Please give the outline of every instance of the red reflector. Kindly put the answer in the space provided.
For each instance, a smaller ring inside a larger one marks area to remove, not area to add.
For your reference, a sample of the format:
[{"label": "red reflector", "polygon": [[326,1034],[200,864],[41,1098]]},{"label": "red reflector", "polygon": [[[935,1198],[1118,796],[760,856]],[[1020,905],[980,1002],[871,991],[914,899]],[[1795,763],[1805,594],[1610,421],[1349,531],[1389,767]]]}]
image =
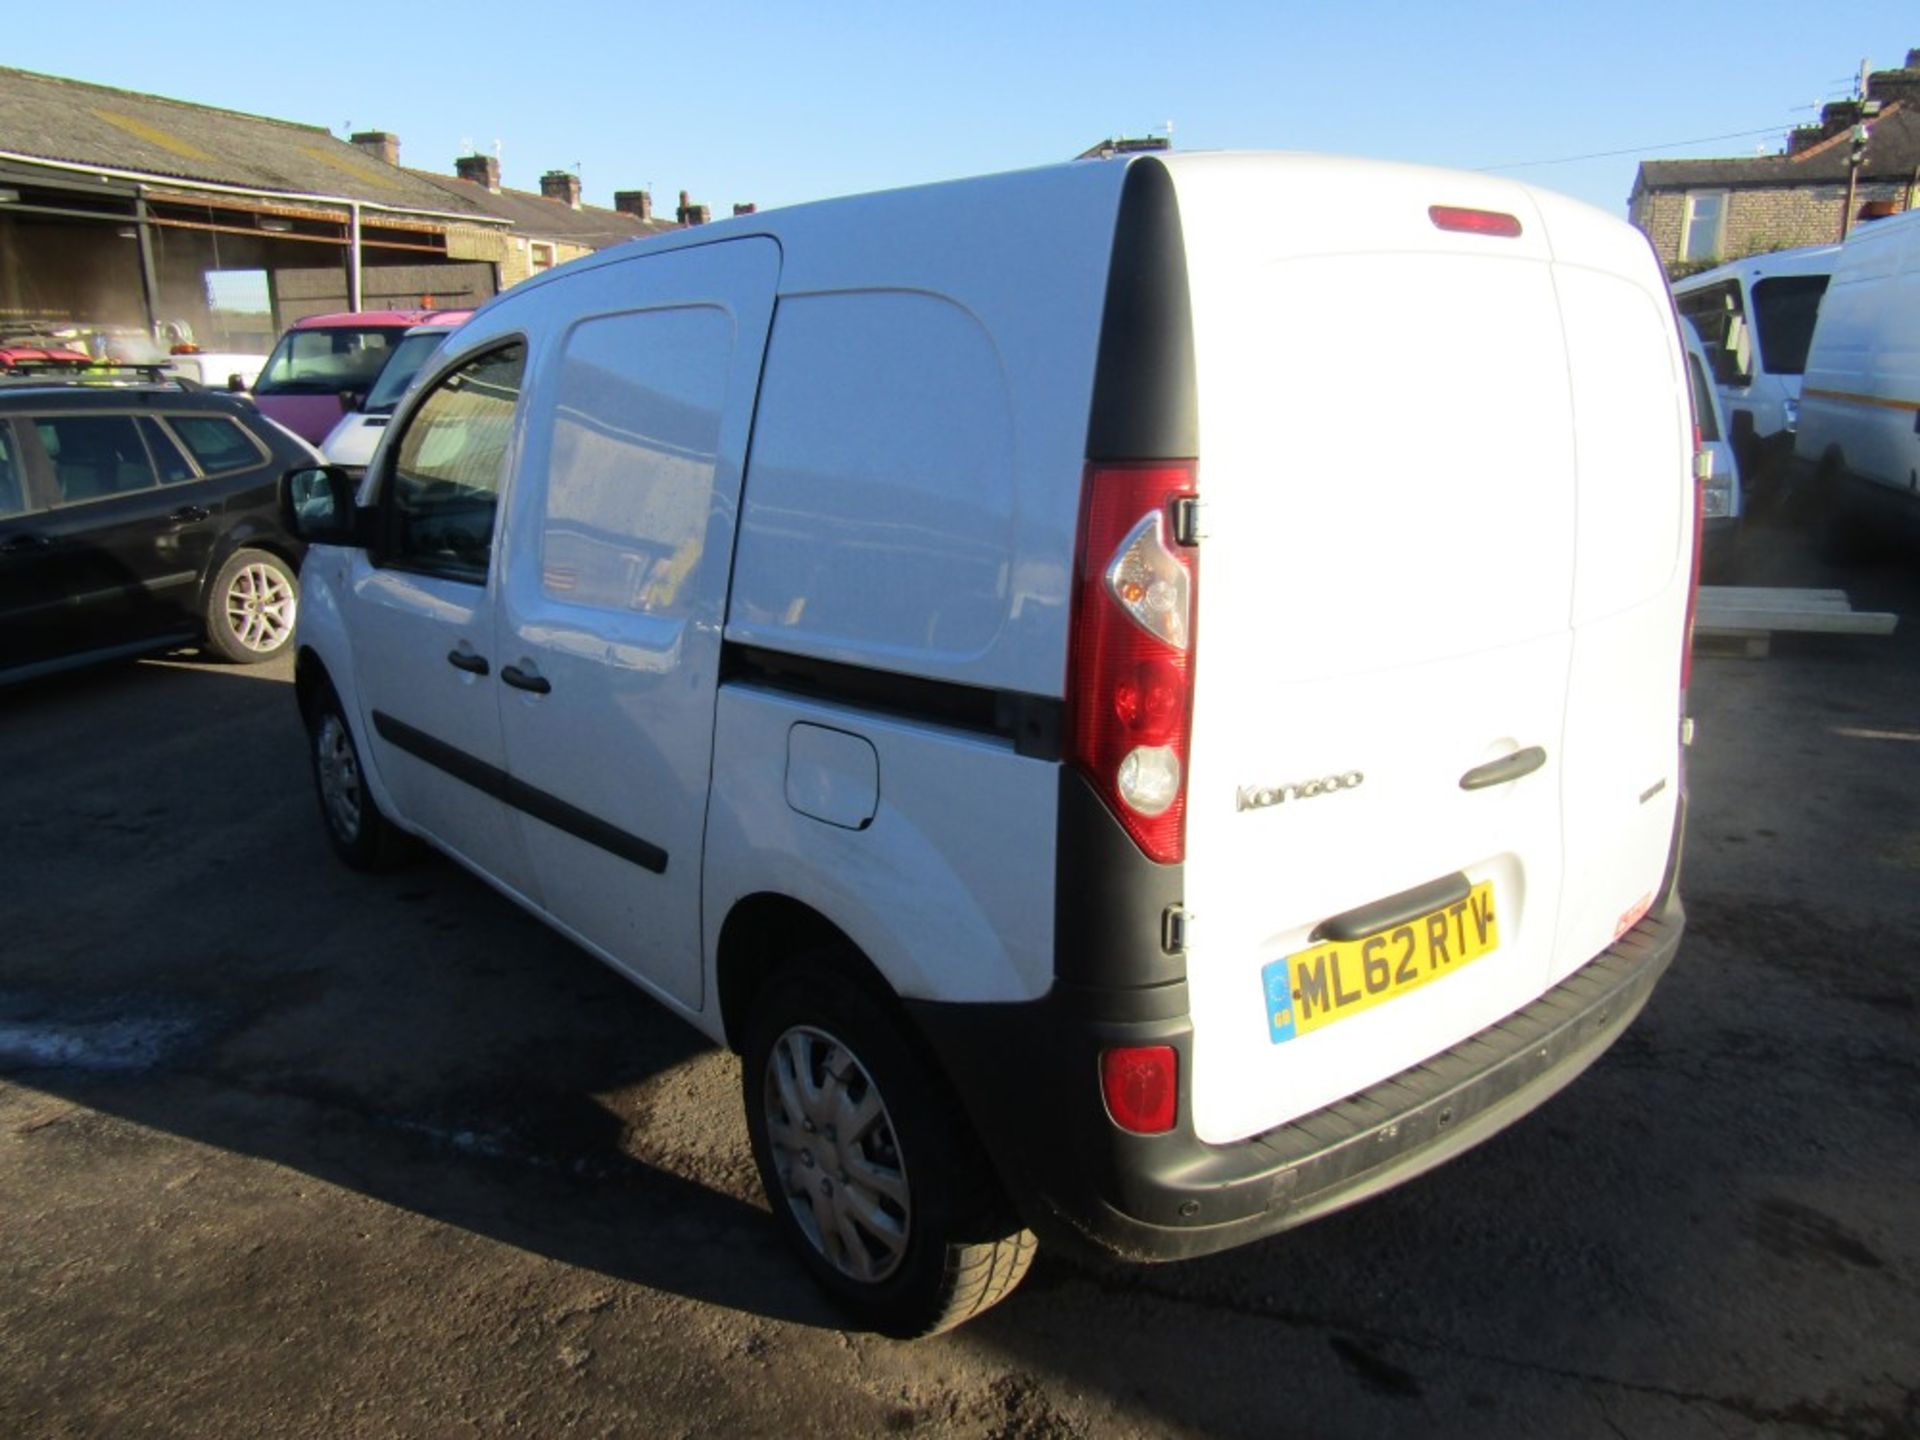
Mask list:
[{"label": "red reflector", "polygon": [[1110,1116],[1120,1128],[1138,1134],[1162,1134],[1173,1129],[1177,1107],[1177,1055],[1170,1045],[1113,1048],[1102,1052],[1100,1067],[1103,1093]]},{"label": "red reflector", "polygon": [[1512,238],[1522,235],[1522,227],[1518,218],[1510,214],[1469,208],[1437,205],[1429,207],[1429,216],[1435,226],[1443,230]]}]

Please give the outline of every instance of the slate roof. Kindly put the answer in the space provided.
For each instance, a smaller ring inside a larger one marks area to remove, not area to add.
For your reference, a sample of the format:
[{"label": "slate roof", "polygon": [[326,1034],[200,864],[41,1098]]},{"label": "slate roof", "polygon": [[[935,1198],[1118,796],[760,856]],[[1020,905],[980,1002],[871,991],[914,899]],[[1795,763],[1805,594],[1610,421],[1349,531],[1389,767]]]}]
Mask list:
[{"label": "slate roof", "polygon": [[398,208],[474,214],[477,220],[494,213],[463,194],[429,182],[413,172],[388,165],[320,128],[0,66],[0,149],[46,159],[95,165],[188,182],[198,180],[261,190],[342,197]]},{"label": "slate roof", "polygon": [[[1848,131],[1843,131],[1798,154],[1641,162],[1634,191],[1752,187],[1782,189],[1803,185],[1845,183],[1850,145]],[[1920,110],[1895,101],[1870,123],[1870,143],[1860,177],[1862,181],[1911,181],[1920,165]]]},{"label": "slate roof", "polygon": [[678,229],[672,220],[644,222],[621,211],[586,205],[577,210],[537,193],[504,188],[493,193],[477,182],[408,168],[399,172],[437,189],[448,199],[440,208],[456,209],[470,206],[512,223],[515,233],[536,239],[562,241],[598,249],[619,242]]}]

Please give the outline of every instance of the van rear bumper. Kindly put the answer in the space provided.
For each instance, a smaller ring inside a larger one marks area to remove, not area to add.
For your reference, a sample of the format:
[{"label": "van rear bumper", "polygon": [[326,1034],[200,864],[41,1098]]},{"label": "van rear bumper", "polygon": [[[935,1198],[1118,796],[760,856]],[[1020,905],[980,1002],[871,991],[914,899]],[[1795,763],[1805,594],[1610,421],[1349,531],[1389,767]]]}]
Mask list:
[{"label": "van rear bumper", "polygon": [[[1531,1004],[1460,1044],[1347,1099],[1248,1140],[1216,1147],[1194,1137],[1186,1103],[1192,1039],[1183,982],[1143,992],[1054,991],[1043,1001],[1021,1006],[909,1005],[928,1039],[948,1068],[1005,1185],[1025,1220],[1049,1242],[1136,1261],[1172,1260],[1217,1252],[1299,1224],[1411,1178],[1510,1125],[1570,1082],[1612,1044],[1637,1015],[1678,949],[1685,912],[1671,890],[1662,906],[1591,961]],[[1124,1134],[1107,1118],[1098,1088],[1098,1054],[1109,1045],[1171,1044],[1181,1053],[1181,1118],[1173,1133],[1149,1137]]]}]

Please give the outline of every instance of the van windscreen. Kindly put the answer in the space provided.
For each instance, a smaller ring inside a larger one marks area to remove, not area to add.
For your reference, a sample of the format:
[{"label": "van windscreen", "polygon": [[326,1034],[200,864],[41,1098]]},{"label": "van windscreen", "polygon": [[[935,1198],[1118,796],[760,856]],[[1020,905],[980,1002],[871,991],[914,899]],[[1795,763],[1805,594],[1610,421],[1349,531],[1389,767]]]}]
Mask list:
[{"label": "van windscreen", "polygon": [[1819,303],[1831,277],[1822,274],[1762,279],[1752,287],[1756,325],[1765,370],[1774,375],[1803,375]]},{"label": "van windscreen", "polygon": [[404,334],[405,326],[293,329],[282,335],[254,387],[254,395],[332,395],[348,390],[364,390],[371,387],[388,358],[393,345]]}]

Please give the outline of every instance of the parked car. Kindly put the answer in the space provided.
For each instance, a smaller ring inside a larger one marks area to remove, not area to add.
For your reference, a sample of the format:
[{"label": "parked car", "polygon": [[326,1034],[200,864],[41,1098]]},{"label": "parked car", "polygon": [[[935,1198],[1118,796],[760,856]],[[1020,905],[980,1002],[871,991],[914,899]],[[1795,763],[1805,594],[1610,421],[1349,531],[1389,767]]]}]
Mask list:
[{"label": "parked car", "polygon": [[313,445],[321,444],[343,415],[363,402],[396,345],[410,328],[431,322],[439,312],[423,310],[349,312],[308,317],[294,323],[281,335],[253,387],[253,396],[261,411]]},{"label": "parked car", "polygon": [[1835,244],[1797,248],[1747,257],[1681,280],[1673,286],[1677,307],[1695,325],[1706,348],[1726,418],[1728,437],[1749,490],[1771,502],[1785,479],[1793,451],[1805,367],[1816,318],[1840,248]]},{"label": "parked car", "polygon": [[1740,466],[1732,445],[1727,440],[1719,389],[1711,382],[1709,355],[1692,323],[1681,326],[1698,443],[1697,476],[1701,482],[1703,569],[1708,576],[1720,575],[1730,565],[1744,511]]},{"label": "parked car", "polygon": [[[1632,1021],[1679,944],[1685,669],[1695,525],[1686,370],[1665,279],[1640,233],[1572,200],[1494,177],[1314,156],[1134,155],[778,210],[622,246],[513,287],[447,339],[358,484],[336,466],[289,476],[289,513],[311,543],[295,674],[325,827],[348,864],[376,866],[402,834],[424,837],[742,1056],[747,1129],[775,1219],[819,1282],[865,1324],[907,1335],[955,1324],[1007,1294],[1031,1261],[1035,1238],[1139,1261],[1201,1255],[1257,1239],[1375,1193],[1490,1135],[1567,1083]],[[1385,356],[1417,385],[1372,384]]]},{"label": "parked car", "polygon": [[361,406],[343,416],[319,446],[325,459],[354,473],[363,472],[391,420],[395,407],[452,329],[471,316],[471,310],[440,311],[430,323],[410,329],[394,347]]},{"label": "parked car", "polygon": [[279,483],[288,467],[314,463],[315,453],[230,397],[167,383],[101,384],[36,380],[0,384],[0,684],[20,682],[55,670],[201,641],[232,662],[252,663],[283,653],[293,633],[301,543],[280,524]]},{"label": "parked car", "polygon": [[1834,270],[1810,349],[1795,459],[1802,475],[1810,477],[1813,491],[1823,499],[1848,541],[1920,525],[1920,351],[1913,338],[1920,333],[1920,211],[1862,224],[1847,237]]}]

